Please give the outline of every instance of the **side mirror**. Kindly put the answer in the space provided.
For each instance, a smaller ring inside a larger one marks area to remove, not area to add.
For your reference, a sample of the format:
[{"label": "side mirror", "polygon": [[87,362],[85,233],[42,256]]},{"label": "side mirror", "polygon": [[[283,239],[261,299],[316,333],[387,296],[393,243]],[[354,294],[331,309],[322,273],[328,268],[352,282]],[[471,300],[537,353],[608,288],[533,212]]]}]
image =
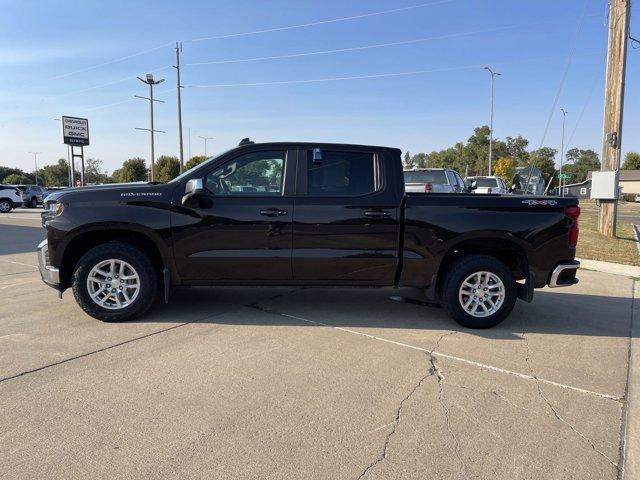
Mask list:
[{"label": "side mirror", "polygon": [[185,205],[188,202],[190,198],[201,195],[204,191],[204,183],[202,177],[197,179],[192,179],[187,182],[185,188],[185,194],[182,198],[181,204]]},{"label": "side mirror", "polygon": [[470,185],[468,185],[467,189],[468,193],[470,193],[475,190],[477,189],[477,181],[473,180]]}]

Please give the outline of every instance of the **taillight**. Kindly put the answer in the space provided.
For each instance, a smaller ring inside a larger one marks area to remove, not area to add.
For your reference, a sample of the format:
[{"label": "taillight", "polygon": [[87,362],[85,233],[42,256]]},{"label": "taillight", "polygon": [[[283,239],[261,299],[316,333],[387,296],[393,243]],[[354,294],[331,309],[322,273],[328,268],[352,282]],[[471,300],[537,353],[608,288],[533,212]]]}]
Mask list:
[{"label": "taillight", "polygon": [[571,223],[568,240],[570,246],[576,246],[578,241],[579,229],[579,224],[578,222],[581,210],[579,206],[573,205],[571,206],[565,206],[564,212],[565,216],[571,219]]},{"label": "taillight", "polygon": [[432,184],[430,183],[426,183],[425,186],[424,192],[427,193],[431,193],[432,189]]}]

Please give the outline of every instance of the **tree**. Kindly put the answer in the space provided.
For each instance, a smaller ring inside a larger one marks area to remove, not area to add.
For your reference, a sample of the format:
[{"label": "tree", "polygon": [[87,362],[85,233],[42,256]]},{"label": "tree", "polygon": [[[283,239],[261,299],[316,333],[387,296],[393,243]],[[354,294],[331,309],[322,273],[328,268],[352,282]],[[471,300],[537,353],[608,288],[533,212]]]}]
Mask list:
[{"label": "tree", "polygon": [[529,153],[527,150],[528,144],[529,146],[529,141],[522,136],[518,136],[514,138],[507,136],[506,139],[506,146],[509,156],[516,160],[518,164],[523,166],[528,164],[529,157]]},{"label": "tree", "polygon": [[180,172],[180,165],[179,160],[177,157],[162,155],[157,159],[156,164],[155,176],[154,180],[157,181],[167,182],[174,178],[178,176]]},{"label": "tree", "polygon": [[208,159],[208,157],[203,155],[198,155],[200,156],[194,156],[189,159],[186,163],[185,165],[185,169],[188,170],[200,164],[206,160]]},{"label": "tree", "polygon": [[406,151],[404,157],[403,162],[403,166],[405,169],[409,169],[413,168],[414,164],[412,160],[412,157],[409,151]]},{"label": "tree", "polygon": [[640,169],[640,153],[631,151],[626,153],[622,167],[622,169],[627,170],[636,170]]},{"label": "tree", "polygon": [[515,159],[511,157],[499,157],[495,162],[493,166],[493,174],[500,177],[508,182],[515,176],[517,163]]},{"label": "tree", "polygon": [[15,173],[6,176],[2,181],[2,183],[7,184],[11,184],[15,185],[20,184],[31,184],[32,182],[31,178],[23,174]]},{"label": "tree", "polygon": [[0,179],[4,179],[10,175],[15,174],[28,178],[28,181],[23,183],[34,184],[34,177],[31,175],[18,168],[15,168],[0,166]]},{"label": "tree", "polygon": [[111,183],[112,181],[111,177],[107,174],[106,170],[103,170],[103,161],[99,159],[92,158],[88,158],[85,163],[85,183],[90,184],[96,184]]},{"label": "tree", "polygon": [[39,181],[46,186],[67,186],[69,182],[69,166],[66,159],[60,158],[56,164],[43,166],[38,173]]},{"label": "tree", "polygon": [[129,159],[124,162],[121,168],[114,171],[113,176],[117,182],[121,183],[125,182],[146,181],[148,177],[148,172],[144,158],[135,157]]},{"label": "tree", "polygon": [[[563,168],[563,172],[571,173],[572,177],[564,182],[567,183],[578,183],[584,181],[587,177],[589,172],[600,170],[601,164],[597,153],[590,149],[583,150],[576,148],[566,151],[566,158],[567,164]],[[569,162],[573,162],[573,164],[568,163]]]},{"label": "tree", "polygon": [[547,147],[543,147],[529,153],[530,160],[529,164],[533,167],[538,168],[542,173],[545,183],[548,183],[550,179],[554,176],[556,171],[555,164],[555,157],[557,150]]}]

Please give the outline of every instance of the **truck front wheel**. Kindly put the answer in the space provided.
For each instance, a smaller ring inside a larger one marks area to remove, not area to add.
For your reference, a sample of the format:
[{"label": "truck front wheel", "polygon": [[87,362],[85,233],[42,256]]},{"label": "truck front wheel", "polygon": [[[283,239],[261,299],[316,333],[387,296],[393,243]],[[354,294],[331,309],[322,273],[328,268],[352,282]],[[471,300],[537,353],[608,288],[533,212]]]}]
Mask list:
[{"label": "truck front wheel", "polygon": [[461,258],[452,263],[447,270],[441,292],[444,307],[452,318],[461,325],[468,328],[483,329],[492,327],[503,321],[513,309],[517,296],[515,281],[513,275],[507,266],[496,258],[485,255],[469,255]]},{"label": "truck front wheel", "polygon": [[157,278],[156,271],[149,257],[136,247],[123,242],[112,241],[93,248],[83,255],[77,264],[73,274],[72,285],[74,296],[77,302],[86,313],[95,318],[104,321],[120,321],[129,320],[144,314],[154,302],[157,292]]}]

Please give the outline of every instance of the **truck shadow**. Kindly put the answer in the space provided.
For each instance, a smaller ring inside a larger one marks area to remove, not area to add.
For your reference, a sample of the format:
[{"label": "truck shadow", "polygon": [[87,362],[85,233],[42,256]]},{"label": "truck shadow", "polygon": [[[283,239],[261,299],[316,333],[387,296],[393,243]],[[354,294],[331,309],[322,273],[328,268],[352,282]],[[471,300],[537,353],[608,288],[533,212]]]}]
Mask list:
[{"label": "truck shadow", "polygon": [[443,309],[430,305],[420,297],[420,292],[410,289],[255,287],[195,287],[173,289],[169,305],[159,305],[137,322],[180,322],[181,315],[197,312],[199,318],[206,317],[207,311],[219,311],[221,303],[229,306],[228,313],[211,316],[197,322],[236,325],[287,326],[320,326],[324,324],[336,327],[375,329],[460,330],[486,339],[521,340],[522,332],[584,336],[630,337],[632,299],[626,297],[591,295],[567,292],[559,293],[548,290],[536,291],[534,301],[530,304],[518,301],[511,315],[498,326],[485,330],[464,329],[451,319]]}]

